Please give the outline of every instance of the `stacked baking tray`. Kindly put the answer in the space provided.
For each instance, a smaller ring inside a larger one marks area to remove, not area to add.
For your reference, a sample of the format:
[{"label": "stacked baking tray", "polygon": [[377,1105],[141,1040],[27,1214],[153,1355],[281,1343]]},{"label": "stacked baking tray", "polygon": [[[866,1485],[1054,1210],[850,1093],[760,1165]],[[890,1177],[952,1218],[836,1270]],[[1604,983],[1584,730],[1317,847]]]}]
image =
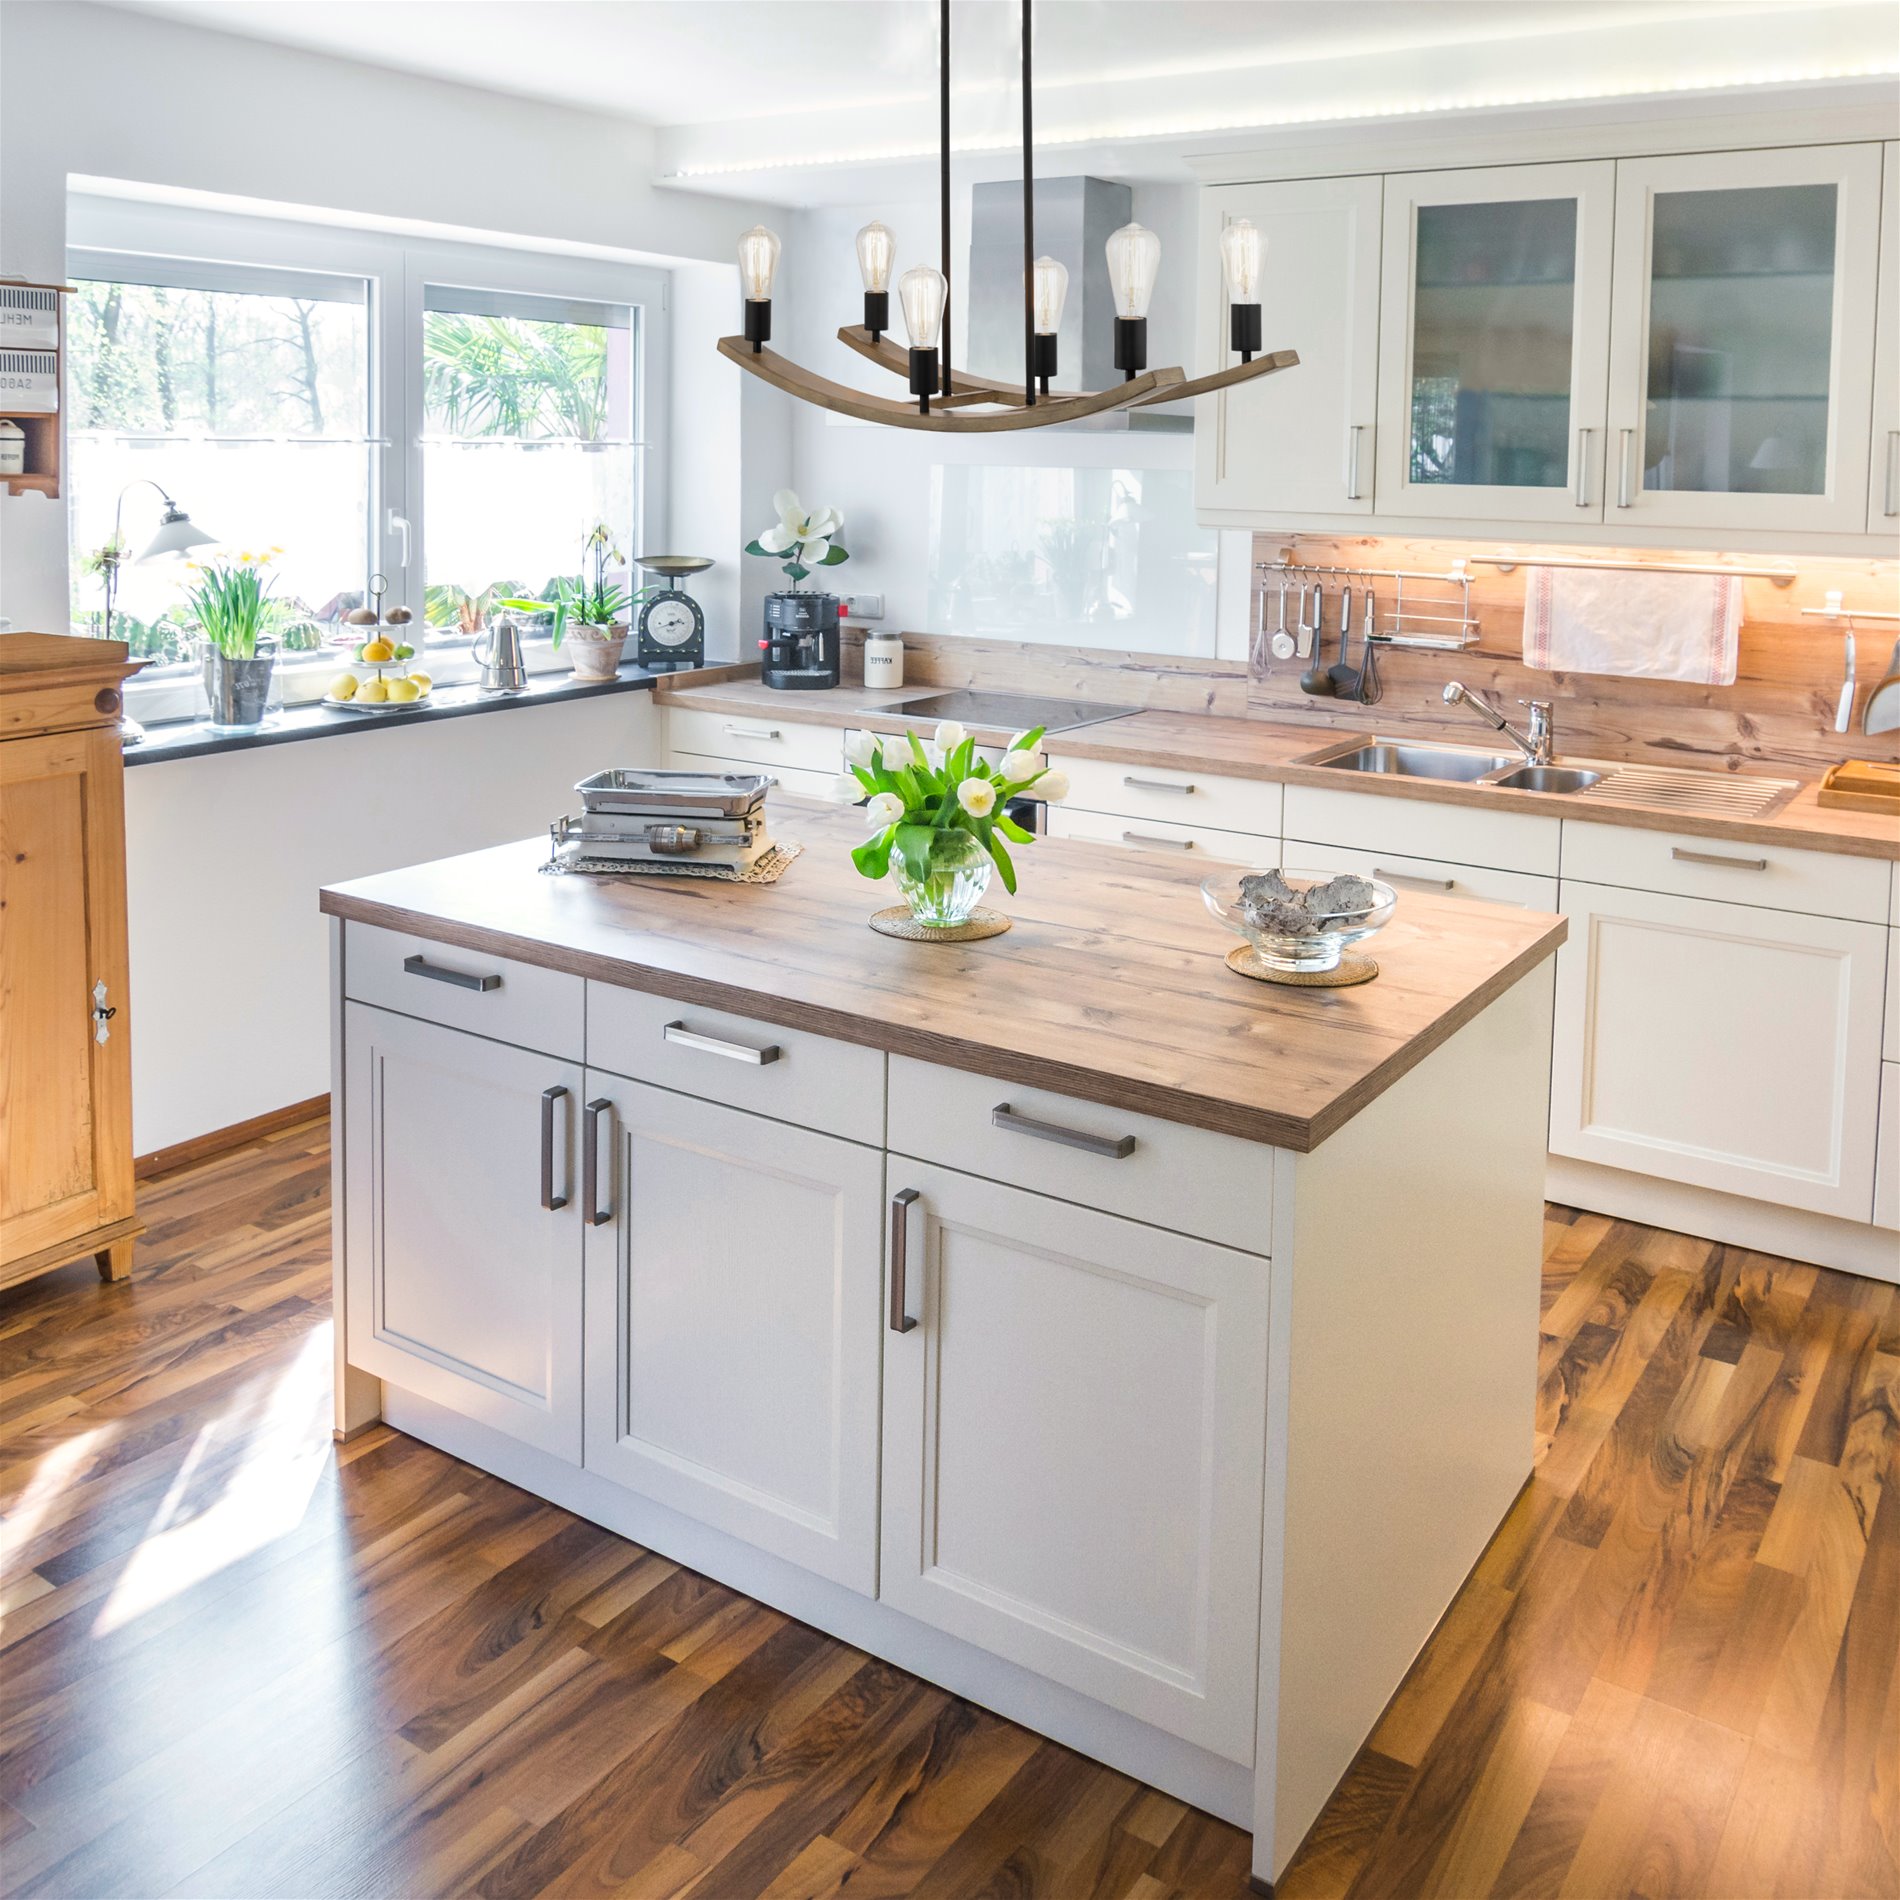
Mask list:
[{"label": "stacked baking tray", "polygon": [[552,828],[556,855],[580,867],[742,877],[772,850],[763,807],[772,779],[759,775],[617,768],[590,775],[575,786],[583,807],[579,818],[563,816]]}]

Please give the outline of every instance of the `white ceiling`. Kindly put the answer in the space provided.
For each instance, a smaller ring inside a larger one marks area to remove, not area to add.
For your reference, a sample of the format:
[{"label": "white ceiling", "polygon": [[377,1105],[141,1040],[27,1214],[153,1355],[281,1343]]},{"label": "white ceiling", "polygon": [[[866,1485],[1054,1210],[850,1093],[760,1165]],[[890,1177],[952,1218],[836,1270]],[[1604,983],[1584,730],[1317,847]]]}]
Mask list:
[{"label": "white ceiling", "polygon": [[[1035,99],[1038,152],[1070,147],[1065,167],[1112,148],[1123,176],[1186,177],[1182,154],[1257,129],[1335,119],[1890,72],[1896,68],[1892,0],[1221,0],[1036,0]],[[507,93],[616,114],[660,129],[658,175],[689,187],[801,204],[848,200],[858,171],[935,154],[937,0],[113,0],[147,14]],[[970,154],[1009,148],[1020,136],[1017,0],[957,0],[953,8],[954,146]]]}]

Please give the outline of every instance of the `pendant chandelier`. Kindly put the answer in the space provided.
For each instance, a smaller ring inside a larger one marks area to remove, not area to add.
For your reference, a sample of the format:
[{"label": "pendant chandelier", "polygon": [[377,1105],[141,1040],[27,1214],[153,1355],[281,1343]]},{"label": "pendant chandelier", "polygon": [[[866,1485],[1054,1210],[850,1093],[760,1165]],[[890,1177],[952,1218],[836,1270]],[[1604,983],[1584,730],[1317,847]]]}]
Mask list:
[{"label": "pendant chandelier", "polygon": [[888,334],[896,239],[878,220],[857,233],[856,253],[864,289],[864,321],[838,329],[838,340],[905,380],[913,401],[874,395],[832,381],[765,347],[771,336],[771,294],[781,248],[777,235],[760,225],[742,235],[738,248],[744,308],[744,334],[719,339],[718,352],[768,383],[802,400],[864,421],[950,433],[1024,429],[1198,396],[1293,366],[1300,360],[1293,350],[1262,352],[1259,302],[1265,239],[1250,219],[1233,220],[1223,229],[1220,246],[1230,310],[1229,341],[1240,362],[1190,380],[1179,367],[1147,368],[1146,319],[1160,263],[1160,239],[1134,222],[1107,239],[1107,263],[1115,307],[1115,366],[1124,372],[1123,384],[1098,392],[1050,391],[1050,377],[1057,373],[1057,331],[1067,292],[1068,271],[1057,259],[1034,255],[1031,0],[1022,0],[1021,51],[1023,213],[1024,369],[1020,387],[954,370],[950,330],[950,0],[940,0],[939,199],[941,267],[921,265],[903,272],[896,287],[909,348],[901,348]]}]

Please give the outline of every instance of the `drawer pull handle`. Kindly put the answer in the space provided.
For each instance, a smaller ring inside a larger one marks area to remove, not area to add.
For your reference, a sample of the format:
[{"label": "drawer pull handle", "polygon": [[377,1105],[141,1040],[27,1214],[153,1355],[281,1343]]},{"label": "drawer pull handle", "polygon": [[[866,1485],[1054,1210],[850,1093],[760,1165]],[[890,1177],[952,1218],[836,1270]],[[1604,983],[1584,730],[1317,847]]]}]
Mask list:
[{"label": "drawer pull handle", "polygon": [[1374,864],[1372,875],[1376,878],[1395,884],[1426,890],[1453,891],[1456,881],[1450,878],[1438,879],[1417,874],[1394,871]]},{"label": "drawer pull handle", "polygon": [[1672,848],[1672,859],[1677,861],[1728,868],[1736,868],[1754,871],[1765,871],[1770,867],[1767,858],[1742,858],[1687,849],[1678,846]]},{"label": "drawer pull handle", "polygon": [[1186,851],[1192,851],[1195,847],[1193,839],[1177,840],[1125,829],[1122,833],[1123,843]]},{"label": "drawer pull handle", "polygon": [[991,1118],[994,1127],[1063,1145],[1106,1158],[1121,1159],[1133,1153],[1137,1144],[1135,1135],[1127,1135],[1117,1138],[1102,1137],[1023,1115],[1005,1103],[993,1106]]},{"label": "drawer pull handle", "polygon": [[419,953],[404,957],[403,968],[405,972],[458,987],[480,992],[488,992],[501,988],[502,978],[499,973],[480,975],[456,970],[431,963]]},{"label": "drawer pull handle", "polygon": [[782,730],[775,728],[760,728],[741,726],[728,722],[723,725],[722,729],[725,734],[732,737],[777,742],[782,740]]},{"label": "drawer pull handle", "polygon": [[1589,456],[1589,441],[1595,430],[1586,426],[1577,430],[1575,505],[1580,508],[1587,508],[1591,501],[1588,476]]},{"label": "drawer pull handle", "polygon": [[591,1226],[605,1225],[612,1217],[612,1209],[599,1207],[599,1131],[603,1112],[611,1112],[612,1104],[607,1098],[597,1098],[586,1104],[583,1115],[583,1178],[582,1182],[583,1218]]},{"label": "drawer pull handle", "polygon": [[567,1195],[556,1195],[554,1191],[554,1144],[556,1104],[569,1094],[565,1086],[556,1085],[543,1090],[541,1098],[540,1146],[540,1204],[547,1211],[558,1211],[568,1204]]},{"label": "drawer pull handle", "polygon": [[1633,505],[1634,475],[1632,461],[1636,431],[1632,428],[1619,429],[1617,507],[1627,509]]},{"label": "drawer pull handle", "polygon": [[1124,775],[1122,782],[1125,787],[1136,789],[1189,795],[1195,793],[1197,788],[1193,783],[1179,784],[1128,775]]},{"label": "drawer pull handle", "polygon": [[676,1020],[663,1026],[663,1039],[689,1048],[756,1066],[775,1062],[780,1059],[782,1051],[777,1044],[753,1046],[713,1037],[690,1030],[684,1021]]},{"label": "drawer pull handle", "polygon": [[918,1190],[904,1189],[893,1195],[890,1206],[890,1236],[889,1240],[890,1278],[888,1325],[891,1331],[902,1334],[916,1328],[918,1321],[907,1314],[907,1293],[908,1209],[921,1197]]}]

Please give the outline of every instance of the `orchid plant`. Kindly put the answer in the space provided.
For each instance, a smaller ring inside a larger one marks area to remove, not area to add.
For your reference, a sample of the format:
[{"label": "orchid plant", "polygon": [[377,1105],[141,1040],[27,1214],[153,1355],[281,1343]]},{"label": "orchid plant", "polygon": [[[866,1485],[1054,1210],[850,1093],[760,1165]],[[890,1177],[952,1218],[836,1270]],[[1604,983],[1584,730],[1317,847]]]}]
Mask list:
[{"label": "orchid plant", "polygon": [[866,816],[875,834],[851,854],[862,875],[879,880],[887,874],[894,851],[911,878],[922,884],[930,873],[933,846],[943,832],[965,832],[974,837],[991,856],[1006,890],[1016,892],[1015,869],[1005,843],[1025,844],[1034,835],[1007,815],[1005,801],[1034,787],[1038,798],[1054,803],[1068,795],[1067,776],[1048,767],[1038,747],[1045,729],[1040,726],[1015,736],[995,767],[977,756],[976,742],[958,723],[944,722],[927,743],[911,730],[898,740],[867,732],[854,733],[845,748],[851,770],[839,779],[839,794],[853,802],[867,794]]},{"label": "orchid plant", "polygon": [[795,587],[804,581],[812,568],[842,564],[850,555],[836,538],[842,531],[842,512],[829,507],[807,512],[794,491],[786,489],[777,492],[772,500],[780,520],[746,545],[745,553],[768,557],[787,556],[782,568]]}]

